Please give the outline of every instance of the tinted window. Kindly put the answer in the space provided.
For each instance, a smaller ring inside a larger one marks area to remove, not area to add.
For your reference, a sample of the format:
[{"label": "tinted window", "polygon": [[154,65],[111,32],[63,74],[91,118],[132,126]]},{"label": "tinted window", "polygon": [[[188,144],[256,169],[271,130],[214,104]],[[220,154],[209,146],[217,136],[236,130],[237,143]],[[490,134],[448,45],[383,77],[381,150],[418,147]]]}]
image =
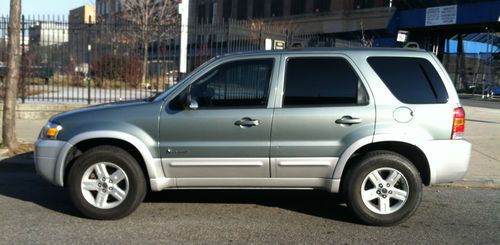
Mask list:
[{"label": "tinted window", "polygon": [[345,59],[339,58],[293,58],[288,60],[287,64],[285,82],[284,106],[330,105],[343,104],[367,104],[367,99],[366,92],[358,77],[350,65]]},{"label": "tinted window", "polygon": [[230,62],[219,66],[210,71],[188,88],[192,100],[196,100],[199,109],[229,107],[233,108],[244,107],[266,107],[268,102],[270,78],[272,73],[273,59],[263,59],[261,60],[253,60]]},{"label": "tinted window", "polygon": [[419,58],[397,57],[371,57],[367,59],[369,63],[397,99],[404,103],[415,104],[446,103],[448,100],[448,95],[443,83],[439,75],[431,63],[425,59]]}]

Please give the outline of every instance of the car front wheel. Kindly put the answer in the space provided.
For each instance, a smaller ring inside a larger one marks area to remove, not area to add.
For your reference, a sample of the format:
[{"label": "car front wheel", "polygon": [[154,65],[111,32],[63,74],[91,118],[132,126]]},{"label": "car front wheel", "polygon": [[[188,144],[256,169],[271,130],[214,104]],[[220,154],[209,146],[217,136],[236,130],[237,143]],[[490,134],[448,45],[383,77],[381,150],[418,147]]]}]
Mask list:
[{"label": "car front wheel", "polygon": [[71,199],[75,206],[81,213],[90,218],[107,220],[123,218],[134,211],[144,199],[146,192],[146,185],[143,172],[136,160],[128,153],[120,148],[112,146],[100,146],[86,151],[82,156],[77,159],[70,170],[68,177],[68,188]]}]

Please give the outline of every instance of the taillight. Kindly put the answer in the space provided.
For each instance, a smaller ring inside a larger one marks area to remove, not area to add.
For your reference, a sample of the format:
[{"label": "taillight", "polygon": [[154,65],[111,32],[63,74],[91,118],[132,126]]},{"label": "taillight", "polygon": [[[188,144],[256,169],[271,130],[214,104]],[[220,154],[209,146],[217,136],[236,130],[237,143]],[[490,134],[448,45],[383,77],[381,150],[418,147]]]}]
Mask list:
[{"label": "taillight", "polygon": [[464,134],[465,124],[465,112],[463,108],[459,107],[454,109],[453,119],[453,123],[451,139],[462,139]]}]

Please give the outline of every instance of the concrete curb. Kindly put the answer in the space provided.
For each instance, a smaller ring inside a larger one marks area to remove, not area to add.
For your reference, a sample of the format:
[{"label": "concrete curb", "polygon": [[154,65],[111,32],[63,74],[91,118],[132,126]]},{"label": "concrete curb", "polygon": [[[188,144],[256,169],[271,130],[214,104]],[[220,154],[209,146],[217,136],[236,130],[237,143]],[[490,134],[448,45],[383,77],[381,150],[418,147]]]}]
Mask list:
[{"label": "concrete curb", "polygon": [[496,189],[500,189],[500,182],[496,182],[492,180],[459,180],[461,181],[457,181],[450,183],[433,185],[431,186],[442,187],[463,188],[481,188]]},{"label": "concrete curb", "polygon": [[[50,104],[34,103],[28,103],[24,104],[16,104],[16,118],[24,120],[41,119],[47,119],[59,113],[80,108],[90,106],[85,104],[60,104],[54,103]],[[0,109],[0,118],[4,111]],[[3,103],[0,103],[0,108],[3,108]]]}]

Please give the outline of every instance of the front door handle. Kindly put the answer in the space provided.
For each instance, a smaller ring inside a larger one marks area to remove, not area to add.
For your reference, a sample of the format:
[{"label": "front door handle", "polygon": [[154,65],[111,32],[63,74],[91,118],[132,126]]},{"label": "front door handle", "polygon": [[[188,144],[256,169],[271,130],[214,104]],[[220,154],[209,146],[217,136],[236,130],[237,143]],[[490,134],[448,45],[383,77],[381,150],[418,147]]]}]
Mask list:
[{"label": "front door handle", "polygon": [[349,116],[344,116],[341,118],[336,120],[335,123],[339,124],[350,125],[354,124],[358,124],[362,122],[362,119],[358,118],[356,118]]},{"label": "front door handle", "polygon": [[255,119],[252,119],[248,117],[246,117],[239,120],[234,123],[236,126],[245,127],[251,127],[260,125],[260,121]]}]

